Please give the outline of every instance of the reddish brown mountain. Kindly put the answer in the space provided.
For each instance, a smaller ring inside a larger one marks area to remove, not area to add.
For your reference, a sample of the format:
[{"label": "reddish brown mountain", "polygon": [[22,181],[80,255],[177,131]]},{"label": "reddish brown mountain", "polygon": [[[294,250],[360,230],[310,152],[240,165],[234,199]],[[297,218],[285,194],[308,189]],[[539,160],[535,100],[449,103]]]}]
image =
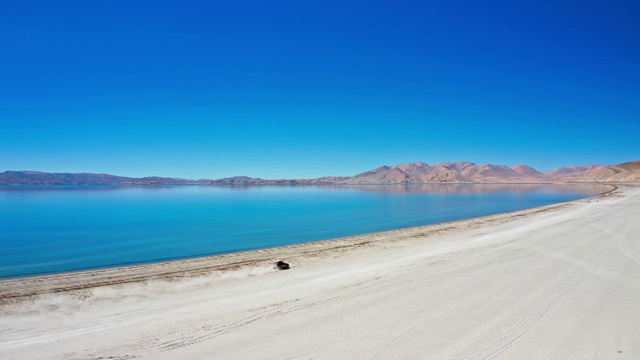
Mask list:
[{"label": "reddish brown mountain", "polygon": [[600,167],[583,173],[570,179],[573,181],[584,182],[599,182],[608,181],[631,182],[640,182],[640,161],[634,161],[616,165],[614,166]]},{"label": "reddish brown mountain", "polygon": [[616,165],[616,167],[626,170],[631,172],[640,171],[640,160],[635,161],[629,162],[628,162]]},{"label": "reddish brown mountain", "polygon": [[356,184],[369,183],[418,183],[441,182],[501,182],[524,183],[547,182],[569,182],[640,181],[640,161],[635,161],[613,166],[593,165],[566,167],[543,173],[523,164],[519,164],[512,167],[489,164],[478,165],[468,162],[446,162],[430,165],[420,162],[390,166],[382,166],[370,171],[342,179],[336,183]]},{"label": "reddish brown mountain", "polygon": [[549,180],[541,173],[530,167],[521,164],[510,168],[504,165],[494,165],[490,164],[478,165],[468,162],[446,162],[430,165],[420,162],[390,166],[383,166],[367,172],[342,180],[341,183],[416,183],[439,182],[537,182]]},{"label": "reddish brown mountain", "polygon": [[515,172],[524,177],[531,178],[541,179],[545,179],[545,175],[530,167],[524,164],[517,164],[512,168]]},{"label": "reddish brown mountain", "polygon": [[552,171],[546,172],[544,173],[545,177],[555,179],[559,179],[575,177],[583,174],[587,172],[599,169],[605,167],[601,165],[592,164],[585,166],[580,166],[564,167],[556,169]]},{"label": "reddish brown mountain", "polygon": [[112,185],[135,184],[221,184],[234,185],[257,184],[378,184],[401,183],[436,183],[485,182],[535,183],[544,182],[604,182],[617,181],[640,182],[640,160],[612,166],[594,165],[566,167],[543,173],[523,164],[519,164],[512,167],[489,164],[478,165],[468,162],[444,162],[431,165],[419,162],[389,166],[384,165],[369,171],[349,177],[337,177],[333,176],[311,179],[290,179],[270,180],[240,176],[214,180],[187,180],[183,179],[154,177],[137,178],[123,177],[105,174],[67,173],[49,173],[29,171],[7,171],[0,174],[0,185]]}]

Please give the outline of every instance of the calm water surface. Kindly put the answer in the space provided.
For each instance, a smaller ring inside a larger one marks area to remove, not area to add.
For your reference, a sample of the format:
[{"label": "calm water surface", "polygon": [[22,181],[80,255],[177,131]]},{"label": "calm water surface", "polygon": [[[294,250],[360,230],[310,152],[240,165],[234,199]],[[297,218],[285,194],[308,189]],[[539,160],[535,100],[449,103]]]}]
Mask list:
[{"label": "calm water surface", "polygon": [[539,206],[576,199],[607,191],[607,187],[590,185],[503,185],[474,184],[460,185],[431,185],[295,186],[187,186],[21,187],[0,187],[0,278],[50,273],[193,257],[292,244],[461,219]]}]

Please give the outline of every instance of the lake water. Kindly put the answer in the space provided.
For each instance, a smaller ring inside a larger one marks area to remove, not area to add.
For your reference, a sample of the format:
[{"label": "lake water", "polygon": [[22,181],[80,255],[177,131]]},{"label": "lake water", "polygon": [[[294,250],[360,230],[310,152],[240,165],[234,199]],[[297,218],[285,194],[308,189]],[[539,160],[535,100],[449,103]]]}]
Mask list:
[{"label": "lake water", "polygon": [[0,278],[42,274],[202,256],[306,242],[449,221],[534,207],[581,198],[607,191],[608,187],[591,185],[567,185],[435,184],[428,185],[292,186],[202,186],[0,187]]}]

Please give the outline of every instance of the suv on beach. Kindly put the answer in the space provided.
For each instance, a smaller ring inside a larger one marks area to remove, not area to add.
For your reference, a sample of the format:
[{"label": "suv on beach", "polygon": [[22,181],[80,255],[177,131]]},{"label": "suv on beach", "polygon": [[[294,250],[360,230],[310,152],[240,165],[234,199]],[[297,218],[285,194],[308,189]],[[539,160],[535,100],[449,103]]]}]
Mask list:
[{"label": "suv on beach", "polygon": [[274,264],[273,268],[275,269],[282,270],[286,270],[290,268],[289,264],[281,260],[277,260]]}]

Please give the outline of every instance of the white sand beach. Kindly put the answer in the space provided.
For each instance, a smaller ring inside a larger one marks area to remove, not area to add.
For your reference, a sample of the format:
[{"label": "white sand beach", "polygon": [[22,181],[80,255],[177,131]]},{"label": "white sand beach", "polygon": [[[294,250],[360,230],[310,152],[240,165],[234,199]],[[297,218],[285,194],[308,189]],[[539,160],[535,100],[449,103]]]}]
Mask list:
[{"label": "white sand beach", "polygon": [[[640,359],[640,185],[622,185],[614,192],[590,199],[474,219],[307,244],[214,257],[76,273],[0,281],[0,359],[448,359]],[[281,258],[293,266],[287,271],[273,270],[270,263]]]}]

